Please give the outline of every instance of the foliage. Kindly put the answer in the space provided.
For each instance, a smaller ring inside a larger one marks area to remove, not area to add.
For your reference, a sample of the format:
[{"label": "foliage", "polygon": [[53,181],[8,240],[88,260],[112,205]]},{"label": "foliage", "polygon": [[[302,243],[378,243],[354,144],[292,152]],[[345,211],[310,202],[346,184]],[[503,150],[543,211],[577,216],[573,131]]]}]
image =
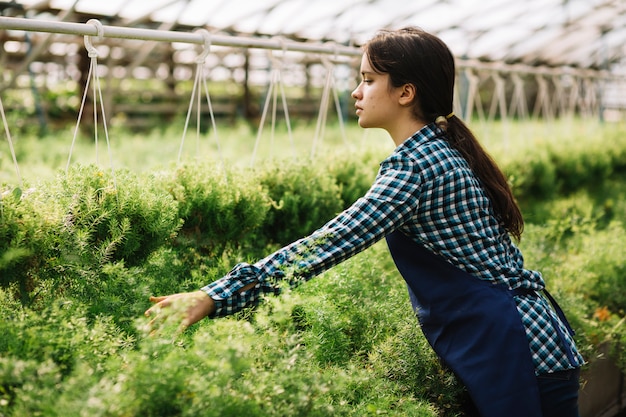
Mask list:
[{"label": "foliage", "polygon": [[168,191],[178,203],[178,216],[184,221],[177,240],[181,244],[189,242],[199,249],[200,253],[206,256],[219,258],[228,246],[237,245],[245,239],[246,235],[263,224],[269,208],[269,199],[250,175],[239,172],[230,172],[209,163],[180,165],[171,175],[163,175],[161,179],[161,187]]},{"label": "foliage", "polygon": [[578,345],[586,359],[591,362],[603,355],[596,349],[607,342],[616,349],[614,355],[622,365],[626,364],[626,355],[623,349],[619,349],[626,333],[626,297],[626,272],[623,262],[623,243],[626,238],[626,231],[622,221],[612,221],[607,224],[594,218],[588,206],[581,202],[566,198],[554,205],[553,219],[542,225],[530,225],[526,231],[525,244],[523,248],[527,262],[542,271],[549,290],[555,295],[574,327],[578,332],[576,337]]},{"label": "foliage", "polygon": [[617,178],[626,171],[626,137],[621,130],[611,131],[607,129],[608,135],[596,135],[589,137],[574,136],[566,140],[556,140],[541,144],[541,146],[529,146],[516,153],[504,155],[502,159],[503,170],[508,174],[516,196],[521,200],[539,201],[543,199],[549,199],[554,196],[566,195],[585,187],[593,187],[612,178]]},{"label": "foliage", "polygon": [[[115,328],[103,320],[90,324],[82,318],[81,307],[73,303],[56,304],[42,314],[31,313],[19,315],[19,322],[5,325],[11,331],[6,339],[14,344],[9,348],[4,347],[0,364],[0,385],[3,389],[1,411],[9,411],[6,415],[89,416],[175,416],[199,415],[218,416],[353,416],[374,415],[385,410],[410,415],[435,417],[435,407],[396,387],[394,381],[380,377],[362,366],[366,356],[358,355],[344,363],[319,366],[314,353],[315,345],[305,343],[311,331],[298,326],[295,312],[315,295],[288,293],[278,298],[270,299],[256,312],[251,321],[227,319],[202,323],[185,334],[174,335],[176,324],[166,325],[157,332],[150,332],[146,322],[137,324],[144,331],[137,343],[114,332]],[[372,262],[364,279],[372,282],[363,289],[355,284],[344,289],[346,297],[355,290],[365,296],[376,287],[378,296],[388,295],[375,284],[382,271]],[[394,314],[384,322],[368,324],[361,332],[374,325],[380,333],[392,334],[386,328],[403,306],[397,304]],[[331,282],[341,282],[344,278],[330,275]],[[87,350],[93,343],[98,347],[91,355]],[[397,292],[397,285],[389,286],[392,294]],[[37,334],[44,336],[35,340]]]},{"label": "foliage", "polygon": [[80,368],[89,367],[92,379],[103,372],[109,358],[131,347],[135,342],[119,330],[112,322],[110,317],[102,316],[90,323],[86,318],[86,307],[78,303],[60,299],[52,300],[43,310],[35,311],[12,303],[10,295],[4,290],[0,290],[0,330],[4,336],[0,342],[0,414],[5,415],[53,415],[49,411],[59,395],[59,388],[61,383]]},{"label": "foliage", "polygon": [[113,174],[102,171],[94,166],[75,166],[66,173],[44,182],[17,197],[13,195],[5,200],[3,206],[3,220],[0,229],[5,236],[1,267],[3,274],[2,286],[6,286],[13,282],[18,282],[21,298],[26,303],[32,302],[30,295],[43,280],[52,278],[60,291],[98,287],[98,282],[106,273],[106,266],[111,263],[122,262],[128,266],[141,265],[153,251],[165,244],[174,237],[180,225],[176,204],[170,196],[159,189],[151,177],[147,176],[141,181],[128,171],[121,170]]},{"label": "foliage", "polygon": [[[297,304],[292,313],[297,328],[303,330],[303,343],[311,350],[314,360],[322,367],[364,366],[371,372],[369,379],[385,381],[384,390],[408,401],[412,398],[426,400],[443,414],[452,416],[462,411],[463,388],[452,374],[444,369],[421,332],[416,318],[413,314],[404,282],[396,270],[390,257],[383,257],[387,251],[382,241],[371,250],[376,256],[361,254],[308,284],[300,293],[312,296],[306,304]],[[378,410],[394,410],[399,404],[393,403]],[[354,395],[369,395],[355,391]],[[385,395],[377,391],[379,396]]]},{"label": "foliage", "polygon": [[330,175],[334,177],[340,189],[341,197],[345,208],[364,195],[374,181],[378,168],[379,164],[383,157],[380,152],[376,152],[371,149],[367,149],[358,153],[358,157],[346,159],[345,157],[338,157],[326,158],[328,164],[327,169]]},{"label": "foliage", "polygon": [[280,165],[270,166],[260,171],[257,177],[260,185],[266,190],[272,203],[271,208],[264,223],[261,228],[261,237],[267,239],[268,243],[286,244],[310,233],[321,226],[341,211],[343,207],[339,187],[333,177],[317,166],[300,163],[290,163],[286,162]]},{"label": "foliage", "polygon": [[140,181],[136,175],[127,170],[118,170],[114,172],[104,171],[93,165],[72,167],[67,174],[59,177],[40,188],[42,201],[54,207],[46,210],[58,213],[62,216],[60,245],[60,252],[67,260],[76,257],[80,264],[104,265],[108,263],[122,260],[128,265],[142,264],[151,253],[174,237],[180,225],[177,216],[177,204],[171,197],[159,189],[153,177],[147,175]]},{"label": "foliage", "polygon": [[44,244],[41,238],[40,227],[43,221],[42,214],[33,210],[21,200],[24,194],[21,188],[17,187],[5,191],[0,194],[0,286],[5,287],[18,283],[18,292],[23,303],[28,303],[28,293],[34,289],[33,279],[30,273],[42,260],[40,255],[43,251]]},{"label": "foliage", "polygon": [[[207,162],[193,162],[136,175],[127,169],[104,171],[93,165],[81,165],[33,185],[3,186],[0,205],[0,416],[22,416],[342,416],[399,415],[449,417],[463,415],[464,390],[452,374],[443,368],[423,337],[410,308],[406,288],[382,242],[300,287],[266,299],[258,308],[228,319],[202,321],[180,334],[174,321],[153,329],[141,313],[149,306],[147,295],[192,290],[223,275],[236,261],[253,259],[278,244],[303,236],[332,217],[367,190],[381,158],[377,151],[365,150],[345,156],[329,155],[314,161],[283,161],[246,170],[233,166],[224,171]],[[577,332],[576,340],[586,359],[592,362],[600,353],[598,346],[609,342],[622,369],[626,369],[626,356],[622,348],[626,340],[626,276],[623,259],[626,184],[622,180],[626,142],[617,136],[598,146],[593,142],[561,148],[555,143],[528,147],[526,152],[511,152],[504,165],[527,216],[526,230],[521,245],[527,267],[542,271],[550,292],[555,295]]]}]

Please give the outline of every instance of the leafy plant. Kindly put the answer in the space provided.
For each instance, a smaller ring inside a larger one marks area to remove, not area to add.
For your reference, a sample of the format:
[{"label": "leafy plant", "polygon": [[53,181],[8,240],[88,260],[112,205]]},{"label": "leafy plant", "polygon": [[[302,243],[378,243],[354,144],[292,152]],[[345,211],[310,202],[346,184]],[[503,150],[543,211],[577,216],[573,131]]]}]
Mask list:
[{"label": "leafy plant", "polygon": [[331,219],[343,209],[343,203],[340,196],[340,190],[334,178],[318,166],[311,166],[305,163],[296,163],[292,162],[265,168],[256,175],[260,184],[267,193],[272,203],[266,219],[260,230],[260,238],[265,238],[269,243],[286,244],[307,235]]},{"label": "leafy plant", "polygon": [[180,165],[171,175],[161,177],[161,187],[173,196],[178,205],[178,216],[184,221],[178,239],[178,243],[194,245],[203,255],[218,257],[230,246],[246,240],[246,236],[263,223],[269,208],[268,198],[250,176],[238,171],[228,172],[206,163]]},{"label": "leafy plant", "polygon": [[104,171],[93,165],[85,166],[77,165],[41,190],[41,198],[55,206],[55,211],[61,215],[59,247],[62,256],[85,265],[103,265],[107,263],[122,260],[129,265],[140,265],[155,249],[168,243],[176,234],[180,226],[180,221],[177,216],[177,203],[157,186],[154,177],[147,175],[141,178],[127,170],[119,170],[114,172]]},{"label": "leafy plant", "polygon": [[30,293],[36,285],[33,275],[43,260],[42,254],[45,250],[45,241],[42,237],[41,227],[44,219],[37,211],[32,209],[28,201],[23,201],[29,197],[19,188],[13,188],[1,193],[0,202],[0,286],[5,288],[17,283],[16,291],[23,304],[30,304]]},{"label": "leafy plant", "polygon": [[[141,313],[148,306],[147,295],[192,290],[224,274],[236,261],[253,259],[279,244],[299,238],[329,219],[369,188],[379,157],[364,151],[365,156],[325,157],[314,161],[293,161],[247,169],[221,170],[205,161],[139,175],[123,170],[112,173],[84,164],[33,186],[4,186],[0,202],[0,414],[7,417],[27,415],[66,416],[367,416],[376,414],[450,417],[462,414],[465,392],[452,375],[443,368],[423,338],[409,304],[406,289],[382,242],[298,288],[267,299],[253,311],[247,311],[233,319],[205,320],[178,334],[178,322],[166,322],[163,328],[152,329]],[[608,342],[621,367],[625,367],[624,282],[623,252],[625,212],[623,174],[626,148],[623,134],[601,136],[602,146],[564,140],[568,147],[522,143],[521,151],[509,152],[505,167],[528,216],[522,247],[527,267],[540,270],[577,332],[577,344],[590,362],[601,353],[597,346]],[[168,144],[155,137],[139,149],[170,149]],[[151,165],[144,159],[135,168]]]}]

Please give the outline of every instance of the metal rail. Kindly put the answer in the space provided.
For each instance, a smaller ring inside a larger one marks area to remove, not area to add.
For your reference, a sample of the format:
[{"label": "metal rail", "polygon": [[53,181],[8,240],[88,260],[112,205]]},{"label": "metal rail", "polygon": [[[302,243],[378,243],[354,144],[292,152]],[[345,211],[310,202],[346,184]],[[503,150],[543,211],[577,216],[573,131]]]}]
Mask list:
[{"label": "metal rail", "polygon": [[[362,51],[358,48],[330,42],[320,43],[311,43],[299,42],[277,37],[269,38],[234,36],[219,34],[210,34],[211,45],[305,52],[312,53],[333,54],[339,56],[351,56],[356,57],[361,55]],[[91,36],[99,36],[99,29],[96,25],[88,23],[76,23],[9,17],[0,17],[0,29],[11,30],[18,30],[64,34]],[[199,33],[123,27],[102,25],[100,36],[109,38],[144,40],[187,43],[203,45],[206,37]]]},{"label": "metal rail", "polygon": [[[266,38],[246,36],[218,34],[210,34],[211,45],[246,48],[291,51],[310,53],[330,54],[339,57],[360,57],[363,52],[360,48],[353,46],[348,46],[332,42],[299,42],[279,37]],[[544,75],[567,74],[585,77],[605,79],[623,79],[623,74],[614,74],[605,70],[588,69],[569,67],[538,67],[522,64],[511,65],[500,63],[488,63],[465,59],[457,59],[458,68],[469,68],[490,70],[498,72],[514,72]],[[31,19],[0,16],[0,30],[17,30],[63,34],[90,36],[98,37],[99,28],[95,25],[90,23],[75,23],[37,19]],[[203,45],[207,41],[201,33],[125,27],[101,25],[101,36],[108,38],[176,42]]]}]

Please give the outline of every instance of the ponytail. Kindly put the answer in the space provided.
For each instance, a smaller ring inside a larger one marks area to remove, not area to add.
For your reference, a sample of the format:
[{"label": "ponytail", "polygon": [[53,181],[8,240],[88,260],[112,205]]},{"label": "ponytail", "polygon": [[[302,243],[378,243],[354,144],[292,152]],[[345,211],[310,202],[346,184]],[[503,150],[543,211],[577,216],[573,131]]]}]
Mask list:
[{"label": "ponytail", "polygon": [[448,141],[453,148],[460,152],[471,168],[480,180],[494,208],[496,215],[505,228],[518,242],[521,238],[524,226],[523,217],[506,178],[504,174],[492,158],[484,149],[470,130],[459,118],[453,115],[449,118],[445,118]]}]

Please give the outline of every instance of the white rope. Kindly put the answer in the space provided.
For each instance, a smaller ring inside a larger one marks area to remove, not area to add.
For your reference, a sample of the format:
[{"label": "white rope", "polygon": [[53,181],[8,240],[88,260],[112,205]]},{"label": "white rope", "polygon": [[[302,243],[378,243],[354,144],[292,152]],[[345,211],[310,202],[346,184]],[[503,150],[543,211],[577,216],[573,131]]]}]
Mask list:
[{"label": "white rope", "polygon": [[23,184],[14,148],[12,139],[8,125],[3,104],[0,97],[0,111],[5,130],[6,135],[12,157],[14,164],[19,183],[21,187]]},{"label": "white rope", "polygon": [[80,106],[76,124],[74,130],[73,138],[70,147],[68,159],[65,170],[67,174],[71,160],[71,158],[76,140],[80,123],[82,116],[88,91],[88,86],[90,82],[92,76],[93,68],[92,61],[89,68],[87,78],[86,84]]},{"label": "white rope", "polygon": [[[84,43],[90,59],[90,65],[80,109],[75,128],[72,142],[66,167],[66,175],[69,170],[72,152],[77,136],[89,86],[93,77],[93,99],[94,135],[96,159],[96,164],[99,165],[98,146],[98,100],[100,105],[102,120],[110,166],[115,190],[117,187],[109,136],[100,80],[97,70],[98,62],[98,50],[93,46],[91,36],[84,35]],[[98,32],[97,40],[102,39],[103,27],[100,21],[96,19],[90,19],[87,23],[96,27]]]},{"label": "white rope", "polygon": [[512,73],[511,77],[514,87],[510,105],[510,115],[512,118],[516,114],[523,120],[527,119],[528,114],[524,82],[519,73]]},{"label": "white rope", "polygon": [[224,173],[226,173],[226,168],[224,159],[221,148],[218,134],[216,121],[211,101],[207,84],[206,78],[203,78],[203,84],[211,121],[214,136],[219,157]]},{"label": "white rope", "polygon": [[[340,103],[338,90],[333,76],[333,84],[332,82],[334,100],[335,104],[335,107],[337,114],[340,131],[343,142],[348,148],[352,148],[348,141],[345,129],[344,116]],[[332,66],[328,60],[326,60],[330,66],[328,70],[332,72],[334,68]]]},{"label": "white rope", "polygon": [[547,81],[543,75],[537,74],[535,77],[538,87],[537,97],[536,97],[533,114],[533,117],[538,118],[540,113],[542,114],[545,120],[553,120],[553,115],[550,102],[550,98]]},{"label": "white rope", "polygon": [[261,117],[253,150],[250,162],[250,166],[254,166],[254,163],[262,134],[269,105],[269,100],[273,92],[274,86],[276,82],[274,75],[274,71],[272,71],[272,75],[270,79],[270,83],[268,87],[268,90]]},{"label": "white rope", "polygon": [[314,158],[316,151],[318,141],[322,139],[324,135],[324,131],[326,123],[326,119],[328,108],[330,89],[332,82],[332,74],[329,72],[327,72],[326,77],[319,108],[318,115],[314,137],[312,145],[310,157]]},{"label": "white rope", "polygon": [[[178,163],[180,163],[182,155],[184,143],[192,110],[194,106],[194,98],[196,98],[196,155],[199,155],[200,132],[201,120],[201,96],[203,90],[206,97],[213,133],[216,143],[219,159],[224,173],[226,174],[226,169],[224,159],[222,153],[218,134],[217,130],[217,126],[204,71],[204,66],[206,59],[210,52],[211,46],[211,35],[206,29],[198,29],[195,31],[201,33],[205,40],[203,48],[201,52],[196,59],[196,68],[190,101],[186,117],[178,155]],[[200,85],[201,80],[203,88]]]},{"label": "white rope", "polygon": [[310,157],[314,158],[317,148],[318,141],[321,142],[325,134],[325,129],[327,122],[327,118],[331,91],[332,93],[335,107],[337,114],[340,131],[344,145],[350,148],[345,131],[344,121],[334,76],[334,66],[329,59],[321,56],[321,61],[326,70],[326,77],[322,95],[312,147]]},{"label": "white rope", "polygon": [[[270,100],[272,101],[272,115],[270,137],[270,161],[273,156],[273,147],[276,127],[277,99],[278,92],[276,86],[280,91],[282,104],[288,135],[290,141],[293,158],[297,157],[292,132],[285,91],[281,76],[282,62],[277,59],[271,52],[269,56],[272,67],[269,85],[262,113],[250,163],[250,167],[254,165],[258,148],[262,135],[269,108]],[[283,44],[283,57],[287,50],[285,44]]]},{"label": "white rope", "polygon": [[183,132],[179,149],[178,158],[178,163],[180,163],[182,153],[184,145],[184,142],[186,135],[193,106],[195,96],[197,88],[199,73],[200,72],[197,67],[190,98],[190,102],[188,108],[184,125]]},{"label": "white rope", "polygon": [[292,154],[295,158],[296,152],[292,131],[288,109],[286,95],[283,82],[282,81],[278,84],[281,90],[282,104],[284,111],[285,118],[288,135],[290,141],[292,152]]}]

